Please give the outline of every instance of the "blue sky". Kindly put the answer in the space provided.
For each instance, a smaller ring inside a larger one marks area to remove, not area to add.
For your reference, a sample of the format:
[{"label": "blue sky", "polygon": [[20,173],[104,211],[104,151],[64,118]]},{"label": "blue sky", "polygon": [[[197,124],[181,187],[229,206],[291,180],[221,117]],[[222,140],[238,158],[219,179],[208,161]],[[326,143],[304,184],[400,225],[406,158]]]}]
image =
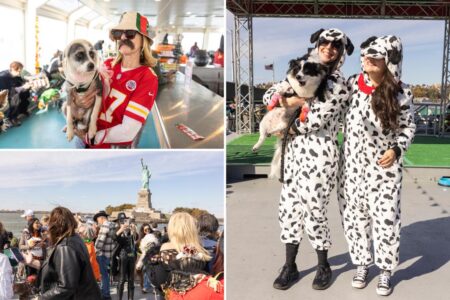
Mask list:
[{"label": "blue sky", "polygon": [[[311,34],[321,28],[325,29],[334,27],[342,30],[349,36],[355,46],[355,50],[352,56],[348,56],[342,70],[347,77],[360,71],[359,45],[370,36],[378,36],[392,34],[399,36],[402,40],[404,49],[403,73],[402,81],[412,84],[432,84],[441,82],[443,51],[444,21],[418,20],[411,21],[407,20],[367,20],[345,19],[318,19],[296,18],[253,18],[254,83],[268,82],[272,80],[272,71],[264,70],[264,65],[275,62],[275,79],[280,81],[284,78],[289,60],[303,55],[312,44],[308,43]],[[230,55],[226,55],[227,81],[232,80],[231,58],[231,32],[234,28],[234,16],[227,10],[227,51]]]},{"label": "blue sky", "polygon": [[223,151],[84,151],[2,151],[0,158],[1,169],[0,176],[0,209],[22,209],[49,210],[56,205],[65,206],[74,211],[93,212],[103,209],[109,204],[116,205],[127,203],[136,204],[137,193],[141,186],[141,171],[140,158],[142,157],[152,172],[150,183],[153,207],[169,213],[177,206],[204,208],[218,217],[223,217],[224,197],[224,162]]}]

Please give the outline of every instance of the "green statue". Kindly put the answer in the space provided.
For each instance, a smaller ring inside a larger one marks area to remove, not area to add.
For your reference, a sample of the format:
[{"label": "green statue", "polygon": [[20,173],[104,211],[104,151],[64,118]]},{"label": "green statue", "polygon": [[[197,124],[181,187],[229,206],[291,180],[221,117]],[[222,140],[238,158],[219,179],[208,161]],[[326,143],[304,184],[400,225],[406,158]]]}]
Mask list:
[{"label": "green statue", "polygon": [[151,172],[147,165],[145,165],[143,160],[141,157],[142,173],[142,189],[144,189],[148,190],[149,188],[149,181],[151,177]]}]

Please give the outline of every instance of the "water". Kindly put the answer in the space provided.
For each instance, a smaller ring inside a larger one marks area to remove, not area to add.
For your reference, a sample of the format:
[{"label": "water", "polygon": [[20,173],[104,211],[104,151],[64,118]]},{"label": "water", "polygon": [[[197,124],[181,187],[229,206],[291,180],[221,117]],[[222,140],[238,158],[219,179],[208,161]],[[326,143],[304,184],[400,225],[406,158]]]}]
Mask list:
[{"label": "water", "polygon": [[[0,223],[1,221],[3,225],[5,229],[6,230],[12,232],[15,237],[20,237],[22,231],[27,225],[25,219],[20,217],[22,213],[11,212],[11,213],[0,212]],[[35,216],[40,219],[41,218],[43,214],[36,214]]]}]

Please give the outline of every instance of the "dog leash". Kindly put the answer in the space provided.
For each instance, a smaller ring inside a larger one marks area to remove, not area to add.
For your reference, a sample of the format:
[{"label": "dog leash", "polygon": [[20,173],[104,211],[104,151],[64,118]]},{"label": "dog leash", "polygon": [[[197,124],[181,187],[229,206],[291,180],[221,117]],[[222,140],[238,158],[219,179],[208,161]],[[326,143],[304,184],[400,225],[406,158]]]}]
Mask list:
[{"label": "dog leash", "polygon": [[294,123],[301,111],[301,107],[299,107],[291,117],[291,119],[289,119],[288,125],[284,132],[282,142],[281,156],[280,173],[280,177],[279,182],[284,183],[284,167],[285,153],[287,141],[287,137],[289,133],[289,131],[291,127]]}]

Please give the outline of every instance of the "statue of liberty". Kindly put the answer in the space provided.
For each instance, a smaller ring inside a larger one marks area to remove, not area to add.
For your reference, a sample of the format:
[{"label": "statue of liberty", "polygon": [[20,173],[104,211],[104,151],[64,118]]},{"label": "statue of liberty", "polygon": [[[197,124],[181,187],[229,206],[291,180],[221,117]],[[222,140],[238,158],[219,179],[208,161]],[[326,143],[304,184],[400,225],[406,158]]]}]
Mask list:
[{"label": "statue of liberty", "polygon": [[147,165],[144,164],[143,158],[141,158],[142,172],[142,187],[140,188],[147,190],[149,189],[149,181],[151,177],[151,172]]}]

